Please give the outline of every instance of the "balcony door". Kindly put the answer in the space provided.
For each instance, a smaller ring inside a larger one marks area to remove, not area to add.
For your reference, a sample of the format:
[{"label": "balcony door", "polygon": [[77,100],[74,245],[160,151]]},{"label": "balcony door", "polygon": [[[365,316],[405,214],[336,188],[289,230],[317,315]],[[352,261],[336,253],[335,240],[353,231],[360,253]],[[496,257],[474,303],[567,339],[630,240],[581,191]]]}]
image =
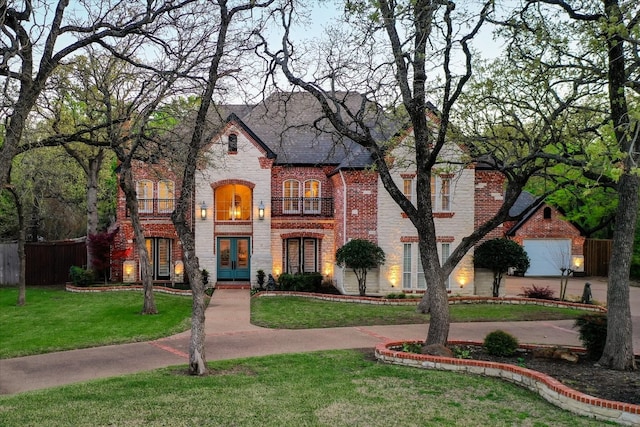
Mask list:
[{"label": "balcony door", "polygon": [[230,281],[250,281],[250,239],[247,237],[221,237],[217,239],[217,280]]}]

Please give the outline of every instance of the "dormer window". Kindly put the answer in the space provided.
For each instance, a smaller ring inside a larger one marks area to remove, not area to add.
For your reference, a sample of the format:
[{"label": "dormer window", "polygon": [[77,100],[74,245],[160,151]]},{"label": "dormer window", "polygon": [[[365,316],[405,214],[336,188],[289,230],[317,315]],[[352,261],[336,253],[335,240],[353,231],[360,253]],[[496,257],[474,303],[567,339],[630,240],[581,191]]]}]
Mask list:
[{"label": "dormer window", "polygon": [[551,219],[551,208],[549,207],[545,207],[543,211],[543,219]]},{"label": "dormer window", "polygon": [[235,134],[230,134],[228,137],[228,152],[231,153],[237,153],[237,135]]}]

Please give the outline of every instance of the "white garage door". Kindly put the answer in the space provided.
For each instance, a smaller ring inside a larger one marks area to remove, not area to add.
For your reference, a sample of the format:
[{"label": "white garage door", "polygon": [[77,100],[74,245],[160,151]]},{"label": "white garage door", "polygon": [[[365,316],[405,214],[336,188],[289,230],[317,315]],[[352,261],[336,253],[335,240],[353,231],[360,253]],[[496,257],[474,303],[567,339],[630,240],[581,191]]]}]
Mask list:
[{"label": "white garage door", "polygon": [[560,276],[561,272],[560,267],[569,267],[571,260],[571,239],[524,239],[523,246],[530,259],[530,267],[525,274],[527,276]]}]

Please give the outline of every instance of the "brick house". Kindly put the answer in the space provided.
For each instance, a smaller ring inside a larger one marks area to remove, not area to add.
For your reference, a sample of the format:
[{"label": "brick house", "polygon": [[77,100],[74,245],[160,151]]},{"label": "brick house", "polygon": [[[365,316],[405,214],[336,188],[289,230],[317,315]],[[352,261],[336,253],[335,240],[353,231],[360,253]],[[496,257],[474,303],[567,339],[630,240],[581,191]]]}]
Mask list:
[{"label": "brick house", "polygon": [[[419,260],[417,231],[385,190],[376,172],[371,168],[372,162],[368,152],[351,141],[342,140],[330,132],[325,122],[316,120],[320,115],[315,100],[305,93],[283,94],[279,93],[250,108],[246,106],[231,108],[225,121],[205,149],[206,161],[197,172],[192,222],[200,267],[209,271],[211,284],[242,285],[255,283],[256,271],[260,269],[277,277],[281,273],[319,272],[345,294],[358,294],[357,282],[352,271],[335,266],[335,250],[353,238],[366,238],[378,244],[386,253],[386,263],[367,277],[367,294],[383,294],[395,292],[423,293],[427,285]],[[493,172],[474,167],[454,166],[464,153],[457,144],[452,143],[443,151],[443,157],[452,161],[441,164],[432,182],[434,212],[440,256],[444,260],[487,212],[494,212],[501,203],[502,179]],[[183,281],[182,250],[169,216],[170,200],[179,186],[170,172],[139,164],[135,171],[139,201],[144,207],[143,225],[153,263],[154,281]],[[415,198],[415,171],[408,162],[401,161],[411,148],[400,142],[394,149],[393,179],[409,199]],[[474,294],[474,274],[472,253],[468,253],[449,276],[448,285],[453,294]],[[119,233],[115,250],[125,250],[134,243],[124,208],[124,196],[120,193],[118,204]],[[137,256],[134,250],[122,265],[114,266],[113,280],[137,281]],[[396,131],[382,129],[379,138],[389,139]]]}]

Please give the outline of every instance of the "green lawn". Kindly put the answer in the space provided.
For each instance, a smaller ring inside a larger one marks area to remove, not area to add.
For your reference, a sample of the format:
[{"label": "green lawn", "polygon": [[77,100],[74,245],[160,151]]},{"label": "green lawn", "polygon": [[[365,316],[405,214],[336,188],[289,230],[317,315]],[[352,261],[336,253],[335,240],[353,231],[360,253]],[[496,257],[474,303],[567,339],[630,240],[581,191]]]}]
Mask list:
[{"label": "green lawn", "polygon": [[204,377],[185,376],[185,367],[171,368],[10,396],[0,396],[0,425],[9,427],[28,426],[198,426],[403,426],[536,426],[600,426],[604,423],[576,416],[553,406],[534,394],[507,382],[479,376],[423,370],[378,363],[371,360],[371,355],[351,350],[273,356],[211,363],[212,374]]},{"label": "green lawn", "polygon": [[191,306],[191,297],[154,293],[157,307],[159,311],[159,315],[140,315],[144,298],[141,292],[73,293],[61,290],[27,289],[27,304],[22,307],[16,306],[17,296],[17,288],[0,288],[0,358],[4,358],[78,348],[127,342],[150,340],[174,334],[188,329],[190,324]]},{"label": "green lawn", "polygon": [[[380,305],[325,301],[301,297],[275,297],[253,298],[251,302],[251,320],[253,324],[263,327],[297,329],[336,327],[427,323],[430,316],[417,313],[415,305],[400,306]],[[581,310],[525,305],[464,304],[450,306],[451,322],[545,320],[573,319],[586,312]]]}]

